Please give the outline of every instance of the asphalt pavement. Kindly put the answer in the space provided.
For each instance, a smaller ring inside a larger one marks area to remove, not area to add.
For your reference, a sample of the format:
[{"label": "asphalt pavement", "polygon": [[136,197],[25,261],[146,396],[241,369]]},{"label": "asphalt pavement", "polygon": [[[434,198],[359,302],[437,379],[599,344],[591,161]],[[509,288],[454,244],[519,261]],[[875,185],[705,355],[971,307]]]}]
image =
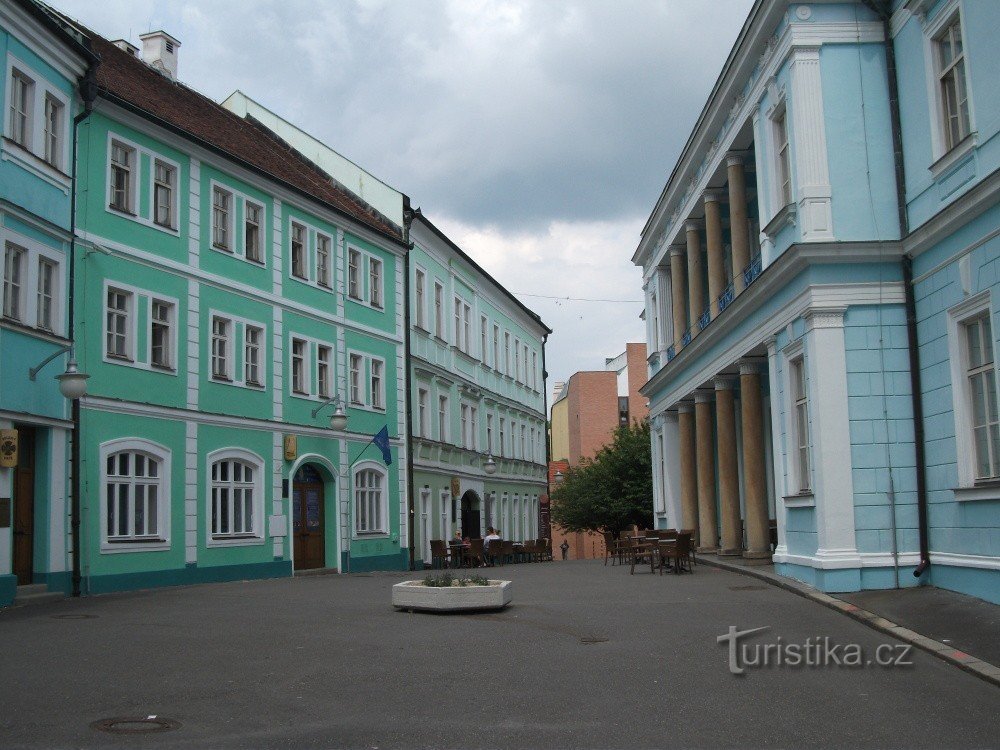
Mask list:
[{"label": "asphalt pavement", "polygon": [[[747,577],[701,565],[693,575],[655,575],[591,561],[506,566],[489,573],[513,581],[514,605],[499,613],[468,615],[410,614],[390,607],[390,586],[415,574],[360,574],[218,584],[68,600],[0,612],[0,747],[232,747],[639,748],[662,747],[997,747],[1000,742],[1000,689],[916,649],[901,658],[910,666],[836,665],[826,654],[826,666],[774,666],[779,645],[818,643],[862,650],[867,660],[881,651],[901,656],[892,638],[819,604]],[[764,645],[774,646],[769,667],[738,663],[744,674],[731,674],[727,644],[716,641],[730,629],[769,628],[743,640],[759,656]],[[109,734],[90,727],[98,719],[150,715],[175,721],[174,728],[155,734]]]}]

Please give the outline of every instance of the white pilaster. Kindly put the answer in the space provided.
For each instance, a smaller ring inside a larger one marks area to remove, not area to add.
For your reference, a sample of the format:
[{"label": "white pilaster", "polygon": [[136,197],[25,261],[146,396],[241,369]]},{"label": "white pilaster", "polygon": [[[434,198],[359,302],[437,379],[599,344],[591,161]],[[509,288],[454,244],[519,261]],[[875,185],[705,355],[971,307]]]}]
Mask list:
[{"label": "white pilaster", "polygon": [[851,447],[849,424],[846,355],[843,325],[844,309],[813,309],[806,314],[807,332],[806,368],[808,380],[814,470],[818,548],[816,558],[834,563],[825,567],[852,567],[860,564],[856,546]]},{"label": "white pilaster", "polygon": [[49,469],[50,473],[49,524],[49,572],[61,572],[67,570],[67,530],[68,510],[67,506],[68,472],[67,452],[69,436],[69,431],[61,428],[50,428],[51,449]]},{"label": "white pilaster", "polygon": [[185,492],[184,496],[185,534],[185,564],[193,564],[197,562],[198,498],[198,424],[193,421],[186,421],[185,426]]},{"label": "white pilaster", "polygon": [[769,385],[771,404],[771,421],[772,455],[774,464],[772,473],[775,501],[775,516],[777,527],[777,545],[774,552],[775,556],[788,554],[785,533],[787,517],[787,511],[783,497],[787,494],[785,490],[786,463],[787,457],[782,448],[783,424],[782,413],[790,408],[787,393],[779,394],[782,382],[778,374],[779,368],[775,337],[770,337],[765,343],[767,349]]},{"label": "white pilaster", "polygon": [[803,241],[825,241],[834,239],[832,224],[831,190],[827,154],[819,52],[819,47],[798,47],[793,52],[791,70],[791,92],[793,153],[798,201],[798,219]]}]

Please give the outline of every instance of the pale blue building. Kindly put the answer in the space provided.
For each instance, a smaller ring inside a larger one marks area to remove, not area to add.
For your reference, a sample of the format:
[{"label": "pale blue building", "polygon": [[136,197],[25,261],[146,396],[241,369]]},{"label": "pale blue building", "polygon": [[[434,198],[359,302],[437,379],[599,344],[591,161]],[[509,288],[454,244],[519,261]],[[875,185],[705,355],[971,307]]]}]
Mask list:
[{"label": "pale blue building", "polygon": [[644,272],[650,379],[643,391],[650,398],[657,526],[695,529],[702,552],[745,556],[829,592],[932,584],[1000,602],[1000,447],[992,299],[1000,254],[1000,138],[1000,96],[995,89],[1000,58],[989,42],[1000,23],[1000,5],[972,0],[794,3],[757,1],[649,219],[633,260]]},{"label": "pale blue building", "polygon": [[82,40],[63,29],[44,9],[31,1],[0,1],[0,58],[3,62],[3,84],[0,88],[3,139],[0,143],[0,247],[3,253],[2,314],[0,321],[0,434],[4,454],[0,461],[0,607],[10,604],[22,585],[21,594],[47,589],[68,593],[72,586],[69,458],[73,425],[71,402],[62,395],[55,376],[65,372],[70,341],[68,294],[70,266],[74,120],[84,107],[77,87],[94,57]]}]

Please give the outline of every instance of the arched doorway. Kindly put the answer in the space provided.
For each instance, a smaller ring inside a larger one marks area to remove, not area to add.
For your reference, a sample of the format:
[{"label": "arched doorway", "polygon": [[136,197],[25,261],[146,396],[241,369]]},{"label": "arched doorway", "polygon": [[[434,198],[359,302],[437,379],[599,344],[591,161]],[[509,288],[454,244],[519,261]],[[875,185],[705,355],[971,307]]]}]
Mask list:
[{"label": "arched doorway", "polygon": [[296,472],[293,479],[291,514],[295,570],[322,568],[326,567],[325,483],[322,476],[313,464],[302,464]]},{"label": "arched doorway", "polygon": [[480,518],[481,501],[478,495],[472,490],[468,490],[462,495],[461,502],[462,536],[470,538],[478,538],[482,537],[482,532]]}]

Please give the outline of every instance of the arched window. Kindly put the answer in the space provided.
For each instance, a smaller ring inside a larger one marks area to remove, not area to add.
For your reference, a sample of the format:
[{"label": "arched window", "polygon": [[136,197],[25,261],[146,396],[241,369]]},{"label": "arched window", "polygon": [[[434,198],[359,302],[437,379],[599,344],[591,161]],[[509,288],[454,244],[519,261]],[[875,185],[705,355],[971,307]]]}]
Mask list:
[{"label": "arched window", "polygon": [[263,509],[262,460],[254,454],[242,450],[230,449],[209,454],[209,518],[210,542],[223,543],[243,543],[263,537],[264,526]]},{"label": "arched window", "polygon": [[141,439],[122,439],[103,444],[100,449],[102,458],[102,550],[109,551],[127,549],[131,543],[142,549],[163,549],[168,542],[169,520],[170,452],[161,446]]},{"label": "arched window", "polygon": [[380,466],[373,464],[365,464],[356,469],[354,475],[354,509],[355,533],[360,535],[367,534],[384,534],[389,532],[386,503],[387,485],[387,477],[385,472]]}]

